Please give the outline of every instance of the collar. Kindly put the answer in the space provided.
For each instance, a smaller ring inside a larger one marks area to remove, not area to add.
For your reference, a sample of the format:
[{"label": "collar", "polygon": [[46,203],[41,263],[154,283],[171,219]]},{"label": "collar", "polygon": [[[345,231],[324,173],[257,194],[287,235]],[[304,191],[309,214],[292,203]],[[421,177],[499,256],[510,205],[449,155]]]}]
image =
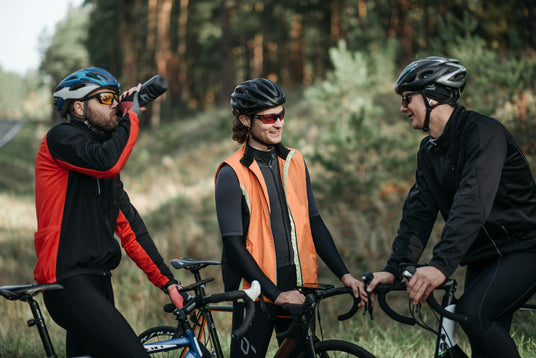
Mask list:
[{"label": "collar", "polygon": [[107,140],[111,137],[111,133],[106,133],[99,130],[94,126],[87,120],[81,119],[83,118],[73,116],[72,118],[71,116],[71,124],[76,125],[80,127],[85,128],[92,132],[96,136],[98,140],[103,141]]},{"label": "collar", "polygon": [[[241,159],[240,161],[244,166],[249,167],[255,159],[254,152],[252,151],[256,150],[249,145],[248,143],[244,144],[245,148],[244,154]],[[286,159],[290,150],[280,143],[279,143],[275,145],[272,151],[276,150],[275,151],[276,155],[282,159]],[[266,153],[270,153],[272,152],[268,152]]]},{"label": "collar", "polygon": [[443,149],[449,146],[452,141],[457,134],[459,126],[463,121],[463,115],[466,111],[464,107],[458,104],[454,109],[447,123],[443,132],[439,137],[435,138],[429,137],[429,148],[436,146]]}]

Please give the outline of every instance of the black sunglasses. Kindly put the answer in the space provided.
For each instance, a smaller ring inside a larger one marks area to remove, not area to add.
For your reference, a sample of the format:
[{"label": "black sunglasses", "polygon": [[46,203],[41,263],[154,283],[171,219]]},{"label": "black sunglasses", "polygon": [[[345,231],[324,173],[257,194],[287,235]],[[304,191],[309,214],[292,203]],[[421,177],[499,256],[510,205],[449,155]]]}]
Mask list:
[{"label": "black sunglasses", "polygon": [[86,101],[95,98],[102,104],[105,105],[110,105],[112,104],[114,100],[119,103],[119,95],[113,92],[102,92],[83,98],[82,100]]},{"label": "black sunglasses", "polygon": [[403,95],[401,95],[401,102],[402,106],[407,107],[411,101],[412,96],[416,94],[420,94],[421,92],[416,91],[414,92],[410,92]]},{"label": "black sunglasses", "polygon": [[254,118],[259,119],[265,124],[271,124],[275,123],[278,119],[283,120],[284,118],[285,112],[284,107],[281,112],[275,114],[257,115],[250,115],[250,118]]}]

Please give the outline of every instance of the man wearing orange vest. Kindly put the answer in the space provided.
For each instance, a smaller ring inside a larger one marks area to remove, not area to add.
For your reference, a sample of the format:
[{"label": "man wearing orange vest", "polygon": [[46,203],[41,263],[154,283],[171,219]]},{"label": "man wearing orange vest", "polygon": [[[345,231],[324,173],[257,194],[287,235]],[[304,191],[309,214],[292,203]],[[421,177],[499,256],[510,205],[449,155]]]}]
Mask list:
[{"label": "man wearing orange vest", "polygon": [[[239,341],[231,341],[231,357],[264,357],[274,328],[278,332],[285,331],[291,319],[277,317],[283,304],[303,304],[305,298],[296,287],[318,284],[317,263],[317,253],[345,287],[352,287],[355,296],[361,296],[363,305],[367,300],[363,284],[349,273],[339,254],[334,242],[319,213],[313,193],[307,167],[300,152],[286,147],[281,144],[285,112],[283,105],[287,99],[278,85],[268,79],[257,78],[238,84],[231,97],[234,118],[233,127],[233,140],[244,145],[220,165],[216,174],[216,188],[215,195],[218,220],[223,241],[222,266],[223,279],[226,290],[234,290],[241,286],[248,286],[252,280],[258,280],[261,284],[263,296],[270,302],[265,305],[257,303],[253,329]],[[233,328],[238,327],[244,317],[243,304],[235,304],[233,311]]]}]

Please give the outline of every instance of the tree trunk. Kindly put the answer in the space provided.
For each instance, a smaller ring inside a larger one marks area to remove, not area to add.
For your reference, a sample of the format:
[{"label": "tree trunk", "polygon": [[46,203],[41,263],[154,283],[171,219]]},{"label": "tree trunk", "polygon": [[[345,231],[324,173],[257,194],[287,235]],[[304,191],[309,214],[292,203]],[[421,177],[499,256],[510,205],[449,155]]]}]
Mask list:
[{"label": "tree trunk", "polygon": [[187,84],[187,63],[186,59],[187,45],[187,35],[188,13],[189,0],[180,0],[179,26],[178,27],[178,41],[177,56],[175,56],[177,60],[177,82],[173,89],[172,94],[173,98],[172,103],[177,105],[181,103],[181,97],[188,97],[186,82]]},{"label": "tree trunk", "polygon": [[148,65],[155,66],[156,60],[156,42],[157,20],[157,15],[158,17],[157,8],[158,0],[148,0],[148,4],[147,7],[148,11],[147,18],[147,51],[151,54],[151,58],[153,62]]},{"label": "tree trunk", "polygon": [[136,72],[137,54],[135,50],[135,35],[133,31],[131,31],[130,24],[130,20],[133,15],[132,7],[127,7],[124,1],[117,1],[117,12],[124,15],[119,17],[119,31],[121,35],[121,51],[123,56],[121,76],[127,84],[128,86],[134,83],[136,76]]},{"label": "tree trunk", "polygon": [[[157,73],[163,76],[172,83],[174,79],[169,74],[173,72],[168,67],[168,62],[169,64],[171,59],[170,32],[170,19],[173,0],[157,0],[157,16],[156,51],[155,56]],[[152,125],[158,125],[160,122],[160,112],[161,102],[165,95],[165,93],[159,101],[155,101],[152,105],[152,115],[150,120]]]},{"label": "tree trunk", "polygon": [[231,78],[232,78],[230,66],[230,59],[231,51],[229,42],[230,32],[230,13],[229,0],[221,0],[221,19],[222,33],[221,56],[221,61],[220,80],[221,86],[220,95],[218,101],[218,105],[223,106],[228,104],[229,96],[232,91],[232,87]]},{"label": "tree trunk", "polygon": [[264,37],[262,33],[257,33],[252,40],[248,41],[248,46],[251,60],[250,61],[251,65],[252,77],[261,77],[263,74],[263,56],[264,58],[263,49],[263,41]]},{"label": "tree trunk", "polygon": [[299,14],[294,14],[293,19],[291,24],[290,47],[290,79],[292,83],[301,83],[304,79],[304,75],[303,52],[304,44],[302,20],[302,16]]}]

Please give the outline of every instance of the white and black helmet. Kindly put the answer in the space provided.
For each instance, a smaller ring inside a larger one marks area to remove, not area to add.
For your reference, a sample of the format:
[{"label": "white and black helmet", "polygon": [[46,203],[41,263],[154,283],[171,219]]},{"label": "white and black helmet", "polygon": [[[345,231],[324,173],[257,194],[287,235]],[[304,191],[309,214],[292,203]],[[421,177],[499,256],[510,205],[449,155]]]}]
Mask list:
[{"label": "white and black helmet", "polygon": [[401,72],[395,85],[395,92],[399,94],[405,91],[417,91],[426,90],[433,91],[438,85],[452,89],[459,94],[464,88],[466,81],[466,68],[459,64],[459,60],[434,56],[417,60],[411,63]]},{"label": "white and black helmet", "polygon": [[[395,86],[395,92],[400,95],[406,91],[416,92],[422,94],[426,111],[426,115],[422,130],[429,131],[430,113],[436,107],[443,104],[447,104],[455,106],[466,83],[466,68],[459,64],[459,60],[434,56],[417,60],[406,66],[399,76]],[[432,106],[425,98],[435,99],[438,102]]]}]

